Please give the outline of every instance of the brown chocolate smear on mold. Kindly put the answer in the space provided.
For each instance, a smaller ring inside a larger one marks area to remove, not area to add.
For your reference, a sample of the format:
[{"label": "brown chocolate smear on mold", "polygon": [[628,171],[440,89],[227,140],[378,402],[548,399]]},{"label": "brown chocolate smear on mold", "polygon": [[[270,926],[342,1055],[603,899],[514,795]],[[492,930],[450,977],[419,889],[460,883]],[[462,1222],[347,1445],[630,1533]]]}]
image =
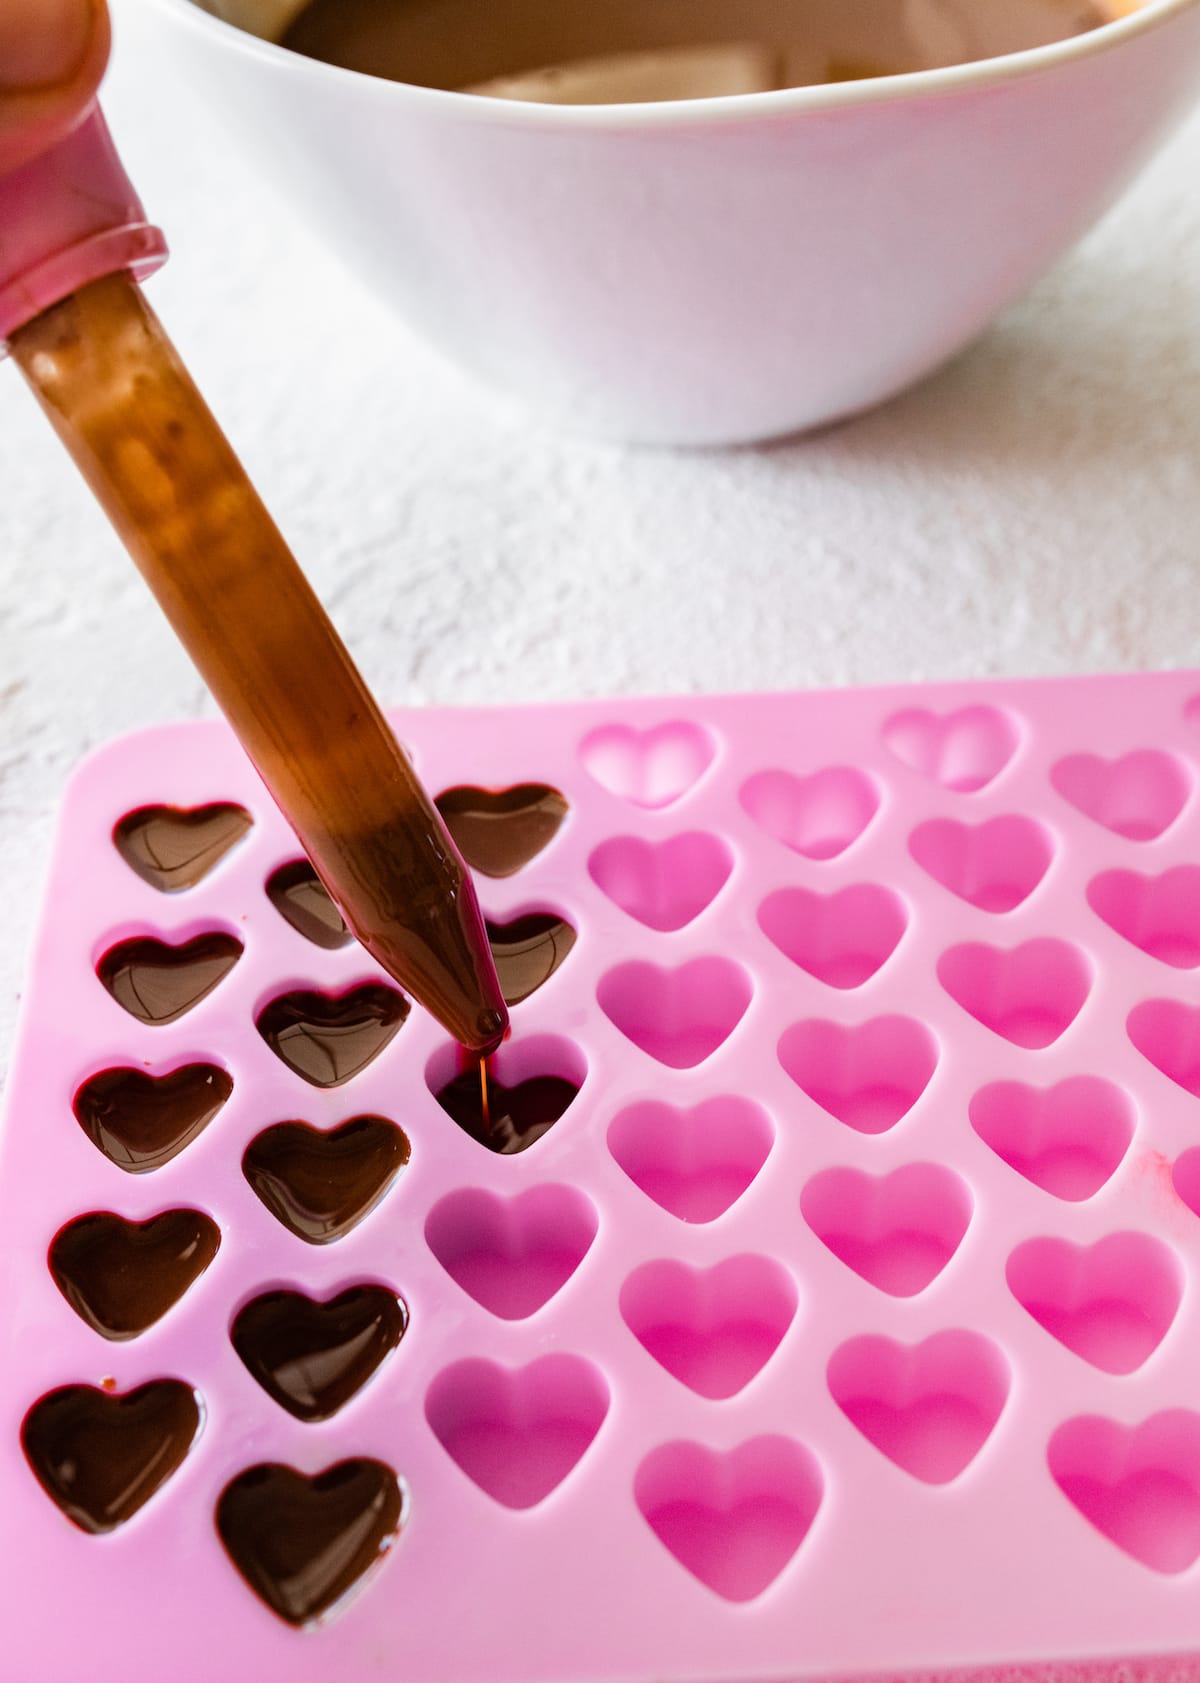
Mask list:
[{"label": "brown chocolate smear on mold", "polygon": [[178,1380],[160,1378],[121,1395],[85,1385],[69,1385],[45,1395],[28,1411],[21,1429],[22,1446],[34,1474],[53,1501],[74,1524],[92,1534],[108,1533],[131,1518],[156,1492],[184,1460],[200,1428],[200,1410],[193,1388]]},{"label": "brown chocolate smear on mold", "polygon": [[521,1002],[543,985],[561,965],[576,943],[576,932],[570,924],[554,913],[530,913],[503,924],[488,920],[485,925],[503,995],[507,1004],[511,1006]]},{"label": "brown chocolate smear on mold", "polygon": [[220,1111],[234,1089],[230,1074],[215,1065],[195,1063],[158,1077],[137,1068],[119,1067],[101,1071],[84,1082],[73,1097],[73,1113],[90,1139],[109,1159],[128,1172],[138,1174],[157,1170],[185,1149]]},{"label": "brown chocolate smear on mold", "polygon": [[178,892],[198,884],[252,827],[252,818],[243,807],[230,803],[215,803],[190,809],[158,805],[141,808],[124,816],[113,829],[113,841],[120,854],[137,875],[161,892]]},{"label": "brown chocolate smear on mold", "polygon": [[341,1085],[361,1071],[380,1053],[402,1026],[410,1011],[409,1002],[395,990],[379,983],[361,985],[337,997],[308,990],[279,996],[260,1012],[256,1025],[261,1036],[287,1066],[315,1086],[325,1088]]},{"label": "brown chocolate smear on mold", "polygon": [[261,1201],[285,1227],[311,1244],[326,1244],[341,1238],[369,1213],[410,1159],[410,1143],[401,1129],[383,1117],[364,1115],[348,1120],[326,1132],[299,1121],[280,1122],[263,1131],[248,1146],[242,1160],[243,1174]]},{"label": "brown chocolate smear on mold", "polygon": [[249,1467],[226,1486],[216,1504],[215,1525],[225,1549],[247,1584],[274,1613],[293,1626],[305,1625],[329,1610],[375,1565],[394,1540],[405,1519],[405,1503],[394,1471],[379,1461],[363,1458],[341,1461],[311,1478],[280,1462]]},{"label": "brown chocolate smear on mold", "polygon": [[454,787],[440,795],[435,803],[458,850],[467,864],[490,878],[503,878],[518,872],[548,845],[561,825],[568,809],[566,799],[557,791],[543,784],[525,784],[501,790],[487,790],[471,786]]},{"label": "brown chocolate smear on mold", "polygon": [[[559,1120],[579,1092],[578,1083],[561,1076],[533,1076],[510,1088],[503,1085],[489,1069],[485,1088],[481,1081],[479,1064],[473,1061],[435,1093],[439,1104],[467,1134],[496,1154],[515,1155],[534,1145]],[[484,1109],[484,1091],[487,1095],[487,1113]]]},{"label": "brown chocolate smear on mold", "polygon": [[407,1307],[389,1290],[373,1284],[348,1288],[327,1302],[317,1302],[298,1292],[279,1290],[266,1293],[247,1303],[235,1317],[230,1334],[235,1350],[253,1377],[280,1406],[302,1421],[313,1422],[330,1418],[362,1387],[404,1335],[408,1319]]},{"label": "brown chocolate smear on mold", "polygon": [[220,1245],[220,1231],[210,1217],[194,1209],[171,1209],[142,1222],[129,1221],[112,1212],[94,1212],[69,1223],[53,1238],[48,1255],[49,1268],[64,1298],[89,1326],[114,1342],[134,1338],[160,1319],[182,1296],[211,1263]]},{"label": "brown chocolate smear on mold", "polygon": [[137,937],[110,947],[97,964],[97,976],[114,999],[139,1021],[153,1026],[173,1022],[203,1000],[231,970],[243,953],[242,943],[231,935],[213,930],[174,946],[152,937]]},{"label": "brown chocolate smear on mold", "polygon": [[285,864],[272,873],[266,884],[266,893],[278,913],[307,940],[326,950],[335,950],[350,944],[353,937],[308,860],[301,858]]}]

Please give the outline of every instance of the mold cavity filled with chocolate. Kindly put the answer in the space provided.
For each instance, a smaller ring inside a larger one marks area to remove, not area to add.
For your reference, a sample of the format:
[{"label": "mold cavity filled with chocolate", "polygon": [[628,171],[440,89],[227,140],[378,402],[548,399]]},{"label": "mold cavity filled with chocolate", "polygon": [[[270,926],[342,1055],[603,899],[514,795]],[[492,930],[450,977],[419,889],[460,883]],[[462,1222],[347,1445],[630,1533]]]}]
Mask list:
[{"label": "mold cavity filled with chocolate", "polygon": [[349,944],[354,938],[308,860],[301,858],[289,862],[273,872],[266,884],[267,896],[278,913],[299,933],[312,943],[326,950],[337,950]]},{"label": "mold cavity filled with chocolate", "polygon": [[367,1115],[351,1118],[326,1132],[301,1121],[281,1122],[263,1131],[248,1145],[242,1161],[243,1174],[261,1201],[286,1228],[313,1245],[335,1242],[359,1223],[380,1200],[410,1158],[410,1143],[401,1129],[382,1117]]},{"label": "mold cavity filled with chocolate", "polygon": [[233,1092],[233,1080],[226,1070],[210,1063],[193,1063],[161,1076],[131,1067],[117,1067],[98,1072],[83,1083],[73,1097],[73,1111],[83,1130],[101,1152],[125,1171],[136,1174],[157,1170],[185,1149],[215,1117]]},{"label": "mold cavity filled with chocolate", "polygon": [[527,784],[491,791],[473,786],[460,786],[447,790],[436,799],[436,805],[461,856],[470,867],[491,878],[506,878],[523,868],[547,846],[559,829],[569,808],[560,792],[544,784]]},{"label": "mold cavity filled with chocolate", "polygon": [[198,884],[253,826],[247,810],[233,803],[214,803],[194,808],[181,808],[159,805],[142,807],[120,819],[113,831],[113,842],[121,856],[135,873],[161,892],[176,893]]},{"label": "mold cavity filled with chocolate", "polygon": [[557,913],[535,912],[520,916],[507,923],[486,920],[486,930],[505,1002],[510,1006],[520,1003],[544,984],[562,964],[576,943],[576,930]]},{"label": "mold cavity filled with chocolate", "polygon": [[143,1222],[129,1221],[112,1212],[95,1212],[81,1217],[61,1229],[52,1242],[47,1256],[51,1274],[69,1304],[90,1327],[111,1341],[133,1339],[159,1320],[182,1296],[211,1263],[220,1245],[220,1230],[208,1216],[192,1208],[170,1209]]},{"label": "mold cavity filled with chocolate", "polygon": [[229,1334],[237,1354],[267,1394],[296,1418],[309,1422],[328,1419],[356,1394],[400,1341],[409,1321],[406,1307],[394,1293],[378,1285],[361,1285],[348,1288],[327,1302],[318,1302],[296,1291],[278,1290],[263,1294],[245,1305],[236,1315]]},{"label": "mold cavity filled with chocolate", "polygon": [[260,1011],[256,1024],[259,1034],[287,1066],[315,1086],[325,1088],[344,1084],[373,1061],[395,1035],[408,1017],[411,1005],[396,989],[370,982],[337,996],[306,990],[279,996]]},{"label": "mold cavity filled with chocolate", "polygon": [[125,940],[107,950],[97,964],[97,975],[111,996],[139,1021],[153,1026],[174,1022],[202,1001],[232,969],[244,950],[238,938],[220,931],[209,931],[174,946],[149,935]]},{"label": "mold cavity filled with chocolate", "polygon": [[435,1091],[438,1103],[466,1133],[490,1150],[500,1155],[514,1155],[529,1149],[550,1130],[566,1111],[579,1092],[579,1082],[563,1075],[533,1075],[511,1086],[504,1085],[491,1067],[471,1061]]}]

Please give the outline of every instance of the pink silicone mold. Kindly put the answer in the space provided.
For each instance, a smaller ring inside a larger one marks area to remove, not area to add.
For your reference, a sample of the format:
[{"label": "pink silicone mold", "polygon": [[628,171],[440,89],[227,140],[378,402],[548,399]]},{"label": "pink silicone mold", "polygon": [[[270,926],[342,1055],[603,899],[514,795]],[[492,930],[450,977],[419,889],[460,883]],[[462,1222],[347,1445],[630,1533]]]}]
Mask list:
[{"label": "pink silicone mold", "polygon": [[[68,789],[9,1089],[0,1160],[0,1307],[8,1351],[0,1380],[0,1683],[258,1683],[446,1683],[823,1683],[830,1678],[972,1678],[1167,1683],[1200,1665],[1200,1612],[1188,1578],[1200,1567],[1200,1052],[1196,677],[1164,676],[398,715],[430,788],[492,791],[494,823],[549,786],[568,806],[553,843],[478,888],[496,940],[520,943],[543,925],[575,932],[519,1004],[490,1079],[508,1134],[483,1135],[476,1074],[314,900],[293,840],[222,725],[154,730],[98,753]],[[208,849],[197,878],[154,883],[163,823]]]}]

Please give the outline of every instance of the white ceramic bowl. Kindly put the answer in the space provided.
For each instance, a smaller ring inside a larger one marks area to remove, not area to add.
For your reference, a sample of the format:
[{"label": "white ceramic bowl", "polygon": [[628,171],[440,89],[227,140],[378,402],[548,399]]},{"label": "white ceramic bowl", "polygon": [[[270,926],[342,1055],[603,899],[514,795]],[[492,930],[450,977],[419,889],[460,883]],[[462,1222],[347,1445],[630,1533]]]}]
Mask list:
[{"label": "white ceramic bowl", "polygon": [[1037,277],[1101,213],[1184,112],[1200,85],[1200,0],[1152,0],[1138,13],[1068,41],[1003,58],[893,78],[661,105],[569,107],[506,102],[384,81],[303,58],[222,23],[189,0],[147,0],[178,73],[206,85],[260,162],[324,236],[434,347],[556,424],[613,438],[689,444],[747,441],[810,427],[878,403],[962,346]]}]

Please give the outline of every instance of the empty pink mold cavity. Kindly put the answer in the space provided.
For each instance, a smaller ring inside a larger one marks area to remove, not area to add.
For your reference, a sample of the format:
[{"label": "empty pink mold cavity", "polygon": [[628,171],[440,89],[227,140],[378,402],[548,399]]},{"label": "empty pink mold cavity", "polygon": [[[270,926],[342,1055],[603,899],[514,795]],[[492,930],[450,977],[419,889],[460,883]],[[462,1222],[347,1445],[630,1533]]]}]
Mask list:
[{"label": "empty pink mold cavity", "polygon": [[576,1466],[596,1436],[609,1408],[609,1388],[595,1365],[575,1355],[556,1353],[541,1357],[522,1369],[509,1369],[479,1358],[460,1361],[442,1372],[429,1388],[425,1408],[427,1420],[436,1437],[461,1470],[494,1500],[511,1509],[529,1509],[545,1499]]},{"label": "empty pink mold cavity", "polygon": [[1147,1567],[1166,1575],[1186,1571],[1200,1555],[1200,1416],[1180,1408],[1159,1412],[1132,1429],[1099,1416],[1082,1416],[1066,1421],[1052,1436],[1048,1450],[1049,1471],[1065,1495],[1091,1524],[1120,1548]]},{"label": "empty pink mold cavity", "polygon": [[755,1437],[723,1455],[697,1443],[679,1441],[661,1445],[641,1462],[633,1488],[638,1508],[658,1538],[683,1567],[716,1594],[732,1602],[748,1602],[762,1593],[782,1572],[807,1536],[822,1500],[823,1482],[819,1465],[804,1445],[780,1436]]},{"label": "empty pink mold cavity", "polygon": [[484,1189],[466,1189],[449,1194],[434,1207],[426,1220],[425,1237],[434,1255],[461,1288],[492,1313],[506,1320],[521,1320],[543,1307],[575,1273],[595,1238],[598,1223],[595,1208],[583,1194],[571,1187],[550,1184],[533,1186],[508,1199]]},{"label": "empty pink mold cavity", "polygon": [[729,1258],[704,1271],[673,1260],[650,1262],[627,1277],[620,1296],[621,1315],[644,1348],[671,1374],[703,1397],[723,1400],[740,1392],[771,1358],[796,1313],[797,1295],[793,1279],[780,1264],[763,1256],[743,1255]]},{"label": "empty pink mold cavity", "polygon": [[1180,814],[1191,792],[1191,779],[1185,765],[1170,753],[1145,748],[1111,761],[1086,753],[1062,759],[1051,769],[1051,783],[1059,795],[1094,822],[1131,841],[1152,841],[1164,833]]},{"label": "empty pink mold cavity", "polygon": [[1007,1398],[1010,1382],[1008,1363],[996,1344],[976,1333],[958,1329],[941,1332],[916,1345],[904,1345],[882,1336],[855,1337],[835,1351],[826,1374],[831,1394],[848,1418],[879,1450],[903,1470],[930,1484],[944,1484],[960,1475],[980,1451],[995,1426]]},{"label": "empty pink mold cavity", "polygon": [[725,1042],[747,1010],[753,991],[749,973],[728,959],[713,956],[695,959],[673,970],[637,960],[617,967],[603,976],[596,993],[602,1011],[629,1040],[663,1064],[673,1068],[691,1068],[706,1060]]},{"label": "empty pink mold cavity", "polygon": [[946,991],[969,1014],[994,1033],[1022,1048],[1042,1049],[1057,1041],[1079,1014],[1090,990],[1093,970],[1084,952],[1064,941],[1040,937],[1008,950],[972,942],[945,951],[937,964],[938,977]]},{"label": "empty pink mold cavity", "polygon": [[820,1107],[846,1125],[863,1134],[879,1134],[893,1127],[917,1102],[932,1077],[938,1058],[937,1043],[923,1023],[891,1014],[849,1028],[826,1020],[803,1021],[788,1029],[779,1042],[778,1053],[784,1071]]},{"label": "empty pink mold cavity", "polygon": [[590,775],[610,792],[646,809],[659,809],[673,804],[696,784],[713,761],[716,750],[714,741],[707,729],[692,721],[676,720],[641,730],[624,724],[603,726],[589,733],[580,745],[580,758]]},{"label": "empty pink mold cavity", "polygon": [[898,896],[886,888],[861,883],[825,896],[802,888],[785,888],[768,897],[759,908],[758,921],[765,934],[795,964],[827,985],[843,989],[857,988],[876,974],[895,949],[907,925],[907,914]]},{"label": "empty pink mold cavity", "polygon": [[1127,1019],[1127,1032],[1136,1049],[1164,1075],[1194,1096],[1200,1097],[1200,1009],[1176,1000],[1157,999],[1146,1001],[1135,1007]]},{"label": "empty pink mold cavity", "polygon": [[744,810],[760,828],[793,851],[813,860],[830,860],[840,855],[861,836],[878,810],[881,798],[873,781],[855,767],[834,766],[802,778],[784,770],[768,770],[751,777],[740,789],[739,799]]},{"label": "empty pink mold cavity", "polygon": [[597,847],[588,860],[589,874],[604,894],[631,917],[657,931],[675,931],[692,922],[710,905],[730,876],[734,864],[732,852],[723,840],[709,833],[697,831],[680,834],[658,843],[632,836],[615,837]]},{"label": "empty pink mold cavity", "polygon": [[1200,1147],[1193,1147],[1180,1155],[1172,1168],[1172,1182],[1177,1195],[1194,1214],[1200,1215]]},{"label": "empty pink mold cavity", "polygon": [[1144,1233],[1113,1233],[1088,1248],[1050,1237],[1033,1239],[1018,1247],[1009,1258],[1006,1273],[1012,1294],[1044,1329],[1079,1356],[1108,1373],[1127,1374],[1140,1367],[1160,1344],[1176,1315],[1183,1287],[1183,1273],[1177,1258],[1164,1244]]},{"label": "empty pink mold cavity", "polygon": [[704,1224],[722,1216],[753,1182],[766,1161],[774,1140],[774,1127],[768,1114],[755,1102],[736,1096],[716,1096],[691,1109],[680,1109],[659,1101],[646,1101],[625,1109],[615,1119],[608,1132],[608,1147],[619,1166],[644,1193],[681,1221]]},{"label": "empty pink mold cavity", "polygon": [[976,705],[943,715],[913,708],[895,714],[884,724],[883,739],[888,748],[902,763],[949,790],[960,793],[974,793],[988,786],[1010,762],[1019,744],[1020,733],[1014,718],[1005,711],[986,705]]},{"label": "empty pink mold cavity", "polygon": [[1097,915],[1122,937],[1151,956],[1178,969],[1193,969],[1200,965],[1200,868],[1183,864],[1155,877],[1122,870],[1109,871],[1093,879],[1087,889],[1088,902]]},{"label": "empty pink mold cavity", "polygon": [[910,1297],[922,1291],[939,1275],[959,1247],[972,1217],[972,1198],[964,1182],[950,1170],[932,1163],[913,1163],[878,1177],[850,1168],[832,1168],[813,1177],[803,1189],[800,1209],[809,1227],[840,1260],[877,1288],[897,1297]]},{"label": "empty pink mold cavity", "polygon": [[1006,815],[973,826],[950,819],[935,819],[919,826],[910,836],[909,849],[916,862],[935,880],[952,893],[981,910],[1002,915],[1022,904],[1044,879],[1055,851],[1049,832],[1034,820],[1018,815]]},{"label": "empty pink mold cavity", "polygon": [[1125,1156],[1133,1136],[1136,1114],[1132,1101],[1121,1088],[1096,1076],[1073,1076],[1045,1090],[1014,1081],[997,1082],[980,1089],[970,1101],[969,1118],[974,1131],[1004,1162],[1032,1183],[1064,1201],[1079,1202],[1094,1196],[1109,1180]]}]

